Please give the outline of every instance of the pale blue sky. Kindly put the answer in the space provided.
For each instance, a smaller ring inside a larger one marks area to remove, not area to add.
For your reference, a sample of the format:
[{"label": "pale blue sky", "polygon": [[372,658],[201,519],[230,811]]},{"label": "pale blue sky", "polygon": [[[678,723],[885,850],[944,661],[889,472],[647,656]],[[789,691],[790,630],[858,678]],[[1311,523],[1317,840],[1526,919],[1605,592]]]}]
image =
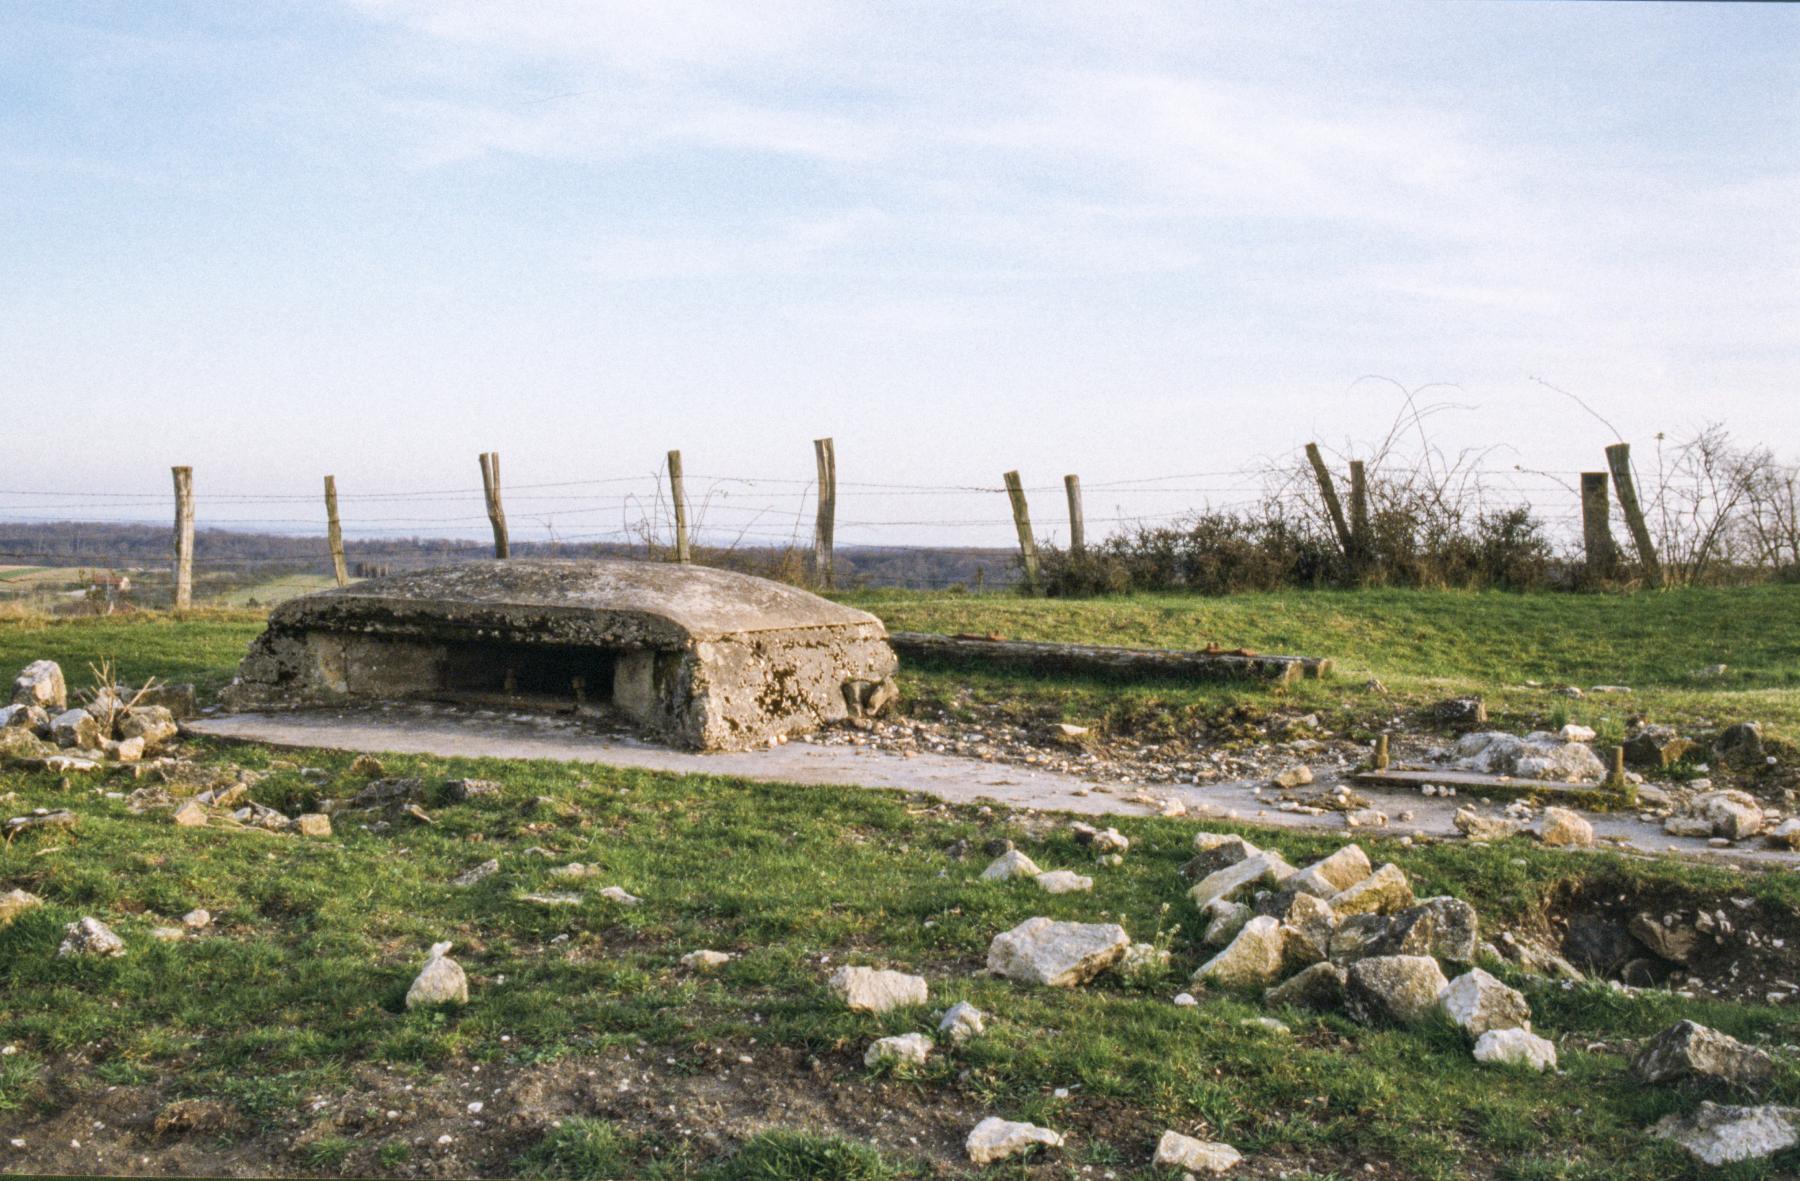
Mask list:
[{"label": "pale blue sky", "polygon": [[[9,407],[0,489],[137,493],[81,515],[57,500],[0,495],[0,516],[161,517],[169,463],[195,465],[204,523],[253,518],[304,525],[314,505],[205,500],[218,494],[312,496],[327,470],[354,496],[476,486],[475,453],[500,449],[511,485],[648,476],[679,445],[691,472],[807,481],[815,435],[837,437],[849,521],[994,520],[994,525],[848,527],[841,541],[1010,540],[1001,498],[879,496],[852,483],[991,485],[1014,466],[1034,485],[1230,470],[1317,438],[1341,448],[1379,434],[1396,407],[1392,391],[1359,374],[1461,386],[1437,427],[1445,446],[1507,444],[1489,466],[1593,467],[1609,432],[1531,378],[1580,392],[1639,446],[1717,416],[1795,456],[1800,440],[1800,12],[1780,5],[1488,4],[609,4],[488,0],[117,4],[16,1],[0,6],[0,379]],[[716,487],[708,526],[792,532],[805,484]],[[470,502],[347,502],[355,528],[461,533]],[[628,506],[548,499],[514,508],[517,534],[617,529]],[[1096,490],[1094,517],[1172,512],[1208,495]],[[1242,477],[1171,484],[1241,501]],[[1061,509],[1047,491],[1036,498],[1047,534]],[[624,485],[542,493],[614,496]]]}]

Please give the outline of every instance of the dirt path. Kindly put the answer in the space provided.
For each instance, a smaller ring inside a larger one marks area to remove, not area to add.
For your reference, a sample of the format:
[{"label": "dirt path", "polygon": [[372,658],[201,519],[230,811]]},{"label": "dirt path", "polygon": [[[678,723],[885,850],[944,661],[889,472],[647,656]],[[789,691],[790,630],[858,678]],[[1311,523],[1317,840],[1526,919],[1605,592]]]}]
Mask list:
[{"label": "dirt path", "polygon": [[[863,747],[794,742],[764,751],[699,754],[653,745],[623,735],[600,734],[562,717],[487,712],[453,713],[434,706],[392,705],[363,709],[217,715],[184,724],[193,734],[279,746],[472,758],[542,759],[803,785],[859,786],[918,792],[956,803],[990,802],[1010,807],[1099,815],[1152,815],[1160,809],[1142,798],[1179,799],[1192,814],[1297,829],[1344,831],[1342,815],[1283,812],[1255,794],[1256,781],[1217,782],[1204,785],[1103,783],[1057,772],[928,753],[905,756]],[[1800,855],[1747,844],[1715,850],[1705,840],[1667,836],[1660,827],[1628,814],[1586,813],[1601,843],[1649,853],[1673,853],[1731,861],[1800,865]],[[1356,790],[1391,818],[1387,835],[1457,836],[1451,820],[1457,808],[1469,804],[1494,815],[1500,810],[1468,795],[1450,799],[1359,786]],[[1334,775],[1317,767],[1319,784],[1329,787]]]}]

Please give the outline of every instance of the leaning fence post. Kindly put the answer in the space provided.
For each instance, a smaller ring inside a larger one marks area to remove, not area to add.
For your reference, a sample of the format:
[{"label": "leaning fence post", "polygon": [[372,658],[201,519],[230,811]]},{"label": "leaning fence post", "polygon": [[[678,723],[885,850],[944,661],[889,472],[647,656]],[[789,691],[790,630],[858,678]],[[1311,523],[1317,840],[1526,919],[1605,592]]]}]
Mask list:
[{"label": "leaning fence post", "polygon": [[1304,449],[1312,467],[1332,525],[1345,555],[1349,557],[1353,548],[1353,541],[1335,486],[1316,443],[1308,443]]},{"label": "leaning fence post", "polygon": [[835,452],[833,440],[828,437],[814,440],[815,456],[817,471],[817,513],[814,546],[814,576],[816,584],[828,589],[834,586],[834,535],[836,488]]},{"label": "leaning fence post", "polygon": [[1615,489],[1647,580],[1654,585],[1662,585],[1663,572],[1648,530],[1637,494],[1630,464],[1630,448],[1628,443],[1620,442],[1607,447],[1606,453]]},{"label": "leaning fence post", "polygon": [[671,450],[666,454],[673,507],[676,561],[684,564],[692,562],[688,531],[687,507],[685,498],[681,456],[679,450]]},{"label": "leaning fence post", "polygon": [[194,514],[192,468],[188,466],[174,466],[172,470],[176,507],[174,533],[174,578],[173,609],[185,610],[191,607],[192,593],[192,565],[194,542]]},{"label": "leaning fence post", "polygon": [[1610,507],[1608,493],[1608,472],[1583,472],[1580,477],[1582,517],[1586,572],[1591,580],[1600,580],[1613,577],[1617,558],[1617,549],[1610,530]]},{"label": "leaning fence post", "polygon": [[1015,470],[1003,474],[1020,546],[1026,586],[1028,590],[1034,591],[1038,588],[1039,574],[1039,563],[1025,495],[1019,473]]},{"label": "leaning fence post", "polygon": [[337,493],[334,475],[325,475],[324,480],[324,494],[328,528],[328,543],[336,584],[341,587],[347,584],[348,579],[338,507]]},{"label": "leaning fence post", "polygon": [[483,480],[487,512],[493,531],[496,559],[507,559],[510,555],[509,540],[502,500],[499,456],[497,452],[488,452],[480,455],[480,463]]},{"label": "leaning fence post", "polygon": [[1064,477],[1068,504],[1070,531],[1070,553],[1082,553],[1085,548],[1085,528],[1080,481],[1078,475],[1070,474]]}]

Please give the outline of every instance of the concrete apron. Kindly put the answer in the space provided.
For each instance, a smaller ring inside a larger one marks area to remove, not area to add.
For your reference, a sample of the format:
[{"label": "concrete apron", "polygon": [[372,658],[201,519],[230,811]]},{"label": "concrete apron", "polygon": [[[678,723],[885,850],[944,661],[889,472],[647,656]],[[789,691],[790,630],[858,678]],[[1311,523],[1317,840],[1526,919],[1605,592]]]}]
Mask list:
[{"label": "concrete apron", "polygon": [[[1460,806],[1475,806],[1487,815],[1499,812],[1470,794],[1448,799],[1402,790],[1354,788],[1390,817],[1388,828],[1347,830],[1340,814],[1309,815],[1281,811],[1252,793],[1260,781],[1226,781],[1202,785],[1104,783],[1057,772],[930,753],[909,756],[852,745],[816,745],[800,740],[770,749],[744,752],[694,753],[656,746],[625,735],[599,734],[560,717],[492,712],[447,713],[440,709],[396,705],[267,713],[218,714],[184,723],[185,731],[208,737],[286,747],[463,758],[538,759],[685,774],[701,774],[783,784],[865,787],[917,792],[958,804],[989,803],[1013,808],[1095,815],[1154,816],[1160,809],[1128,797],[1145,795],[1182,801],[1191,820],[1223,819],[1275,827],[1374,836],[1458,837],[1451,818]],[[1763,866],[1800,865],[1800,854],[1766,848],[1753,840],[1731,849],[1714,849],[1701,839],[1672,837],[1632,814],[1586,813],[1600,846]],[[1334,783],[1332,774],[1317,770],[1316,790]],[[1395,817],[1408,810],[1414,818],[1402,824]]]}]

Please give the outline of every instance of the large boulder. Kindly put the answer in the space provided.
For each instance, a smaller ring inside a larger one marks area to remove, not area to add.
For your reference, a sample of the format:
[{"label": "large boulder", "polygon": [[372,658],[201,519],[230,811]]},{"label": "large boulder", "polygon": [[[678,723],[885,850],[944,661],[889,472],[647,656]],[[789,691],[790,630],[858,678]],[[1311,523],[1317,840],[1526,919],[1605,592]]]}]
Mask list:
[{"label": "large boulder", "polygon": [[1232,940],[1253,915],[1252,908],[1244,904],[1224,899],[1215,899],[1202,909],[1208,920],[1202,937],[1205,946],[1222,947]]},{"label": "large boulder", "polygon": [[1606,776],[1606,766],[1586,743],[1568,741],[1563,735],[1546,732],[1533,732],[1522,737],[1496,731],[1483,731],[1462,736],[1451,750],[1453,767],[1480,774],[1514,776],[1563,782],[1598,782]]},{"label": "large boulder", "polygon": [[1646,1083],[1659,1084],[1687,1077],[1711,1078],[1740,1086],[1750,1086],[1766,1082],[1775,1072],[1775,1062],[1767,1053],[1710,1028],[1689,1020],[1682,1020],[1644,1044],[1633,1057],[1632,1069]]},{"label": "large boulder", "polygon": [[1485,843],[1502,840],[1520,834],[1525,828],[1524,822],[1513,818],[1484,816],[1471,807],[1465,806],[1458,809],[1451,822],[1469,841]]},{"label": "large boulder", "polygon": [[1762,830],[1764,819],[1762,811],[1756,799],[1745,792],[1734,790],[1720,790],[1701,794],[1692,801],[1689,809],[1692,814],[1705,822],[1713,835],[1737,841],[1754,835]]},{"label": "large boulder", "polygon": [[1036,1147],[1061,1147],[1065,1141],[1060,1134],[1050,1129],[1023,1122],[1009,1121],[995,1117],[989,1117],[982,1120],[970,1133],[965,1142],[965,1150],[972,1163],[983,1165],[1007,1159]]},{"label": "large boulder", "polygon": [[1666,1116],[1651,1127],[1649,1135],[1656,1138],[1674,1140],[1704,1165],[1717,1166],[1739,1161],[1764,1158],[1800,1142],[1800,1108],[1772,1105],[1750,1106],[1732,1106],[1703,1101],[1692,1114],[1677,1113]]},{"label": "large boulder", "polygon": [[39,707],[52,712],[67,710],[68,702],[66,683],[60,666],[55,661],[39,660],[28,665],[13,679],[9,703]]},{"label": "large boulder", "polygon": [[1340,919],[1352,915],[1371,913],[1390,914],[1404,909],[1414,903],[1413,891],[1403,871],[1391,863],[1386,863],[1368,877],[1329,898],[1332,910]]},{"label": "large boulder", "polygon": [[1289,1006],[1322,1010],[1334,1008],[1341,1003],[1347,975],[1345,969],[1325,961],[1305,968],[1285,981],[1265,991],[1263,998],[1264,1004],[1270,1007]]},{"label": "large boulder", "polygon": [[1548,847],[1591,848],[1594,844],[1595,836],[1592,824],[1573,810],[1553,806],[1545,809],[1538,831],[1539,840]]},{"label": "large boulder", "polygon": [[1316,896],[1303,893],[1288,894],[1285,890],[1275,897],[1281,904],[1272,916],[1279,921],[1284,938],[1285,969],[1292,970],[1322,961],[1328,957],[1330,940],[1336,925],[1336,917],[1328,902]]},{"label": "large boulder", "polygon": [[988,971],[1020,982],[1057,987],[1075,987],[1095,978],[1121,958],[1131,941],[1120,925],[1061,921],[1038,915],[993,938],[987,956]]},{"label": "large boulder", "polygon": [[1323,859],[1303,869],[1283,883],[1285,889],[1311,894],[1321,898],[1330,898],[1369,877],[1373,871],[1371,863],[1365,852],[1357,845],[1349,843]]},{"label": "large boulder", "polygon": [[119,725],[119,733],[123,739],[137,738],[142,740],[145,748],[153,750],[173,739],[179,732],[179,727],[172,712],[167,707],[156,705],[145,706],[141,704],[130,709],[124,716]]},{"label": "large boulder", "polygon": [[1513,1028],[1530,1029],[1530,1007],[1524,996],[1480,968],[1475,968],[1450,982],[1440,999],[1440,1005],[1448,1018],[1474,1040],[1491,1030]]},{"label": "large boulder", "polygon": [[1296,871],[1276,852],[1260,852],[1208,875],[1188,891],[1196,905],[1203,908],[1216,899],[1232,899],[1245,888],[1257,884],[1277,886]]},{"label": "large boulder", "polygon": [[890,970],[880,970],[862,966],[847,966],[839,969],[829,980],[829,987],[851,1010],[878,1013],[901,1007],[925,1004],[928,998],[928,984],[922,977]]},{"label": "large boulder", "polygon": [[1713,754],[1719,761],[1728,765],[1744,768],[1760,767],[1764,762],[1766,755],[1761,724],[1755,722],[1741,722],[1724,729],[1713,742]]},{"label": "large boulder", "polygon": [[1479,936],[1479,921],[1475,909],[1465,901],[1447,896],[1435,896],[1421,901],[1393,915],[1377,930],[1372,928],[1367,937],[1366,955],[1425,955],[1452,963],[1465,964],[1474,962]]},{"label": "large boulder", "polygon": [[1197,969],[1192,978],[1193,982],[1209,982],[1231,987],[1270,983],[1279,977],[1284,963],[1284,948],[1286,937],[1278,921],[1271,916],[1259,916],[1248,921],[1229,945]]},{"label": "large boulder", "polygon": [[51,720],[51,736],[58,746],[66,748],[97,749],[105,736],[99,721],[85,709],[75,708],[56,714]]},{"label": "large boulder", "polygon": [[1424,956],[1378,956],[1359,960],[1348,968],[1345,985],[1345,1009],[1353,1018],[1368,1023],[1387,1021],[1399,1024],[1415,1024],[1435,1009],[1448,983],[1435,960]]},{"label": "large boulder", "polygon": [[1672,726],[1646,723],[1624,742],[1626,761],[1633,766],[1656,770],[1664,769],[1688,756],[1697,747],[1693,741],[1680,735]]}]

